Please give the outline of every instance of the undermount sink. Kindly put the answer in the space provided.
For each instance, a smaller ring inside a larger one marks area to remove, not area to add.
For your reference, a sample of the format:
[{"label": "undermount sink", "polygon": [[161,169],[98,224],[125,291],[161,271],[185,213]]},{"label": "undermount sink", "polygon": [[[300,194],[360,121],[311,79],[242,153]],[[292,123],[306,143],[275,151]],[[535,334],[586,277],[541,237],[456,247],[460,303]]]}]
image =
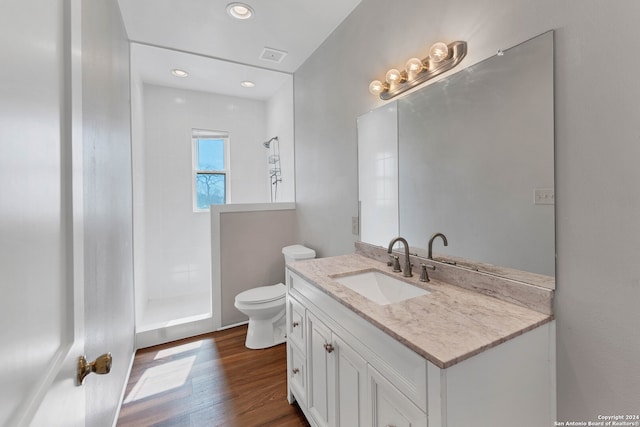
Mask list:
[{"label": "undermount sink", "polygon": [[385,305],[395,303],[416,297],[429,294],[431,292],[415,286],[401,280],[396,279],[386,274],[376,271],[366,271],[351,274],[338,276],[332,279],[374,302],[380,305]]}]

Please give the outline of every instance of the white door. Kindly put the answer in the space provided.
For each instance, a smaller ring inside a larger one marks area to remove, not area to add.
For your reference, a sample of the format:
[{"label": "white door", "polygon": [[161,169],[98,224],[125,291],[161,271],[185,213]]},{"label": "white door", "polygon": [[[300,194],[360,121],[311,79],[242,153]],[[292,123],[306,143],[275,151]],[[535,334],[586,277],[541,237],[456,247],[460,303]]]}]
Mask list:
[{"label": "white door", "polygon": [[7,0],[2,3],[0,15],[0,55],[3,59],[0,74],[0,281],[2,295],[0,302],[1,345],[0,350],[0,425],[14,426],[27,425],[42,406],[47,425],[84,425],[84,388],[74,386],[74,375],[78,356],[83,354],[83,313],[82,270],[76,258],[82,257],[82,237],[73,233],[78,225],[71,196],[82,187],[73,184],[72,165],[74,116],[70,108],[70,86],[75,76],[69,78],[71,43],[64,32],[65,24],[77,2],[58,0]]}]

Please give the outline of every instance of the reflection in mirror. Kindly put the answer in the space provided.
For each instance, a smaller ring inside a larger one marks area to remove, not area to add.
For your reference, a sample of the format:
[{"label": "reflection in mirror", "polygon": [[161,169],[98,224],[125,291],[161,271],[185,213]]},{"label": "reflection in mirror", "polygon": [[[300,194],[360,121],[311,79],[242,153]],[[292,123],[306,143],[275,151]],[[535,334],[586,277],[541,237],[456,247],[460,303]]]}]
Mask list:
[{"label": "reflection in mirror", "polygon": [[358,132],[358,141],[367,141],[358,147],[359,202],[360,210],[360,237],[362,241],[382,246],[386,246],[390,240],[398,235],[398,152],[397,105],[394,101],[386,105],[358,118],[357,126]]},{"label": "reflection in mirror", "polygon": [[[429,238],[435,231],[447,235],[449,246],[434,245],[436,256],[452,256],[550,276],[554,276],[555,264],[553,187],[554,183],[553,67],[553,33],[549,32],[505,51],[398,100],[398,134],[399,234],[406,238],[413,247],[426,249]],[[359,148],[366,143],[359,140]],[[363,229],[363,242],[367,232]]]}]

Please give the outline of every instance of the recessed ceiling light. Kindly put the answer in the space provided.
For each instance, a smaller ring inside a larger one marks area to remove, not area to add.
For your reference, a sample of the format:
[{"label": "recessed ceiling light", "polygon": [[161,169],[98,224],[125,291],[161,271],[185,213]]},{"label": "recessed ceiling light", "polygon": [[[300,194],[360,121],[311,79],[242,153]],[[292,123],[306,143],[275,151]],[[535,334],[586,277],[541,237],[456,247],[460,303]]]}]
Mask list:
[{"label": "recessed ceiling light", "polygon": [[227,5],[226,9],[228,14],[234,18],[243,20],[251,18],[253,14],[253,9],[248,5],[244,3],[239,3],[235,2]]},{"label": "recessed ceiling light", "polygon": [[246,80],[248,81],[243,81],[239,84],[243,87],[248,88],[252,88],[256,86],[256,84],[254,82],[250,81]]},{"label": "recessed ceiling light", "polygon": [[188,77],[189,73],[187,71],[179,69],[173,69],[172,71],[171,69],[171,74],[177,77]]}]

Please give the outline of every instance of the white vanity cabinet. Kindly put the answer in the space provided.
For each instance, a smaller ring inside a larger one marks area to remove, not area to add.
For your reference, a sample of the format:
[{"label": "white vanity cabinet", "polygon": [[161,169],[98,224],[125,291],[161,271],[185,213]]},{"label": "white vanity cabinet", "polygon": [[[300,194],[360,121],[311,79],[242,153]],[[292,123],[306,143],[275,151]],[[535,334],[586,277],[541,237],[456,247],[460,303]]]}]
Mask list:
[{"label": "white vanity cabinet", "polygon": [[348,427],[410,427],[467,427],[471,425],[496,427],[507,426],[537,427],[552,424],[555,419],[555,369],[552,345],[555,338],[551,322],[445,369],[440,368],[381,330],[292,271],[287,270],[287,317],[288,397],[290,402],[297,401],[311,425],[319,427],[337,426]]},{"label": "white vanity cabinet", "polygon": [[[329,298],[294,273],[288,272],[287,319],[288,338],[287,342],[289,401],[296,400],[312,425],[320,427],[333,426],[354,427],[385,426],[426,426],[426,414],[368,362],[377,360],[396,381],[402,382],[405,390],[416,396],[421,395],[426,408],[426,391],[419,393],[404,377],[411,377],[418,372],[417,382],[426,386],[425,360],[375,329],[335,301],[330,301],[330,307],[315,298]],[[382,362],[351,333],[359,330],[361,335],[372,335],[363,341],[378,340],[379,351],[400,366],[394,367]],[[396,371],[412,366],[400,375],[392,375]],[[312,301],[321,304],[328,312],[318,308]],[[410,360],[403,360],[403,356],[409,355]],[[376,332],[382,335],[376,337]]]}]

